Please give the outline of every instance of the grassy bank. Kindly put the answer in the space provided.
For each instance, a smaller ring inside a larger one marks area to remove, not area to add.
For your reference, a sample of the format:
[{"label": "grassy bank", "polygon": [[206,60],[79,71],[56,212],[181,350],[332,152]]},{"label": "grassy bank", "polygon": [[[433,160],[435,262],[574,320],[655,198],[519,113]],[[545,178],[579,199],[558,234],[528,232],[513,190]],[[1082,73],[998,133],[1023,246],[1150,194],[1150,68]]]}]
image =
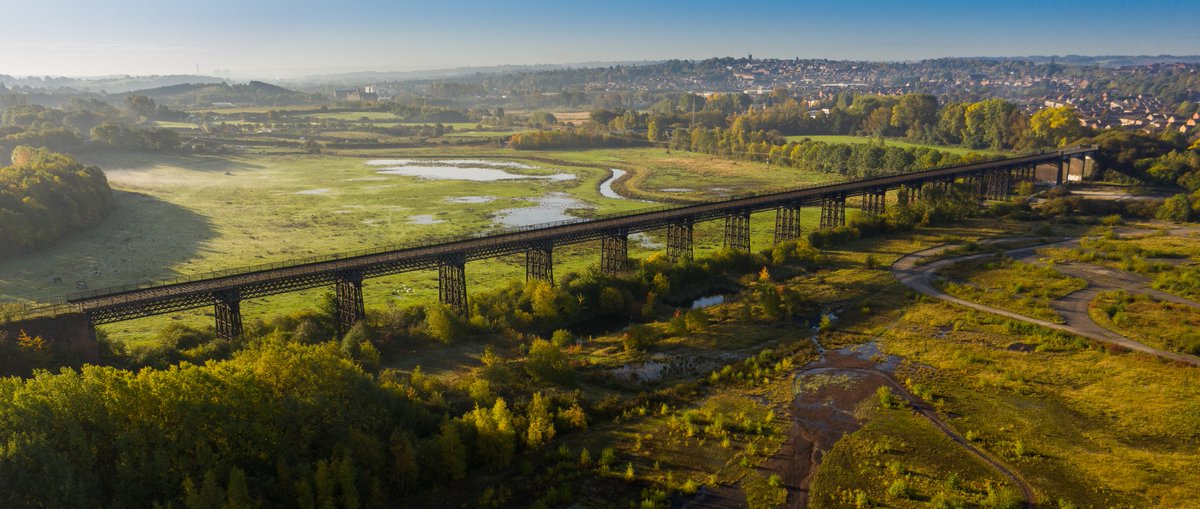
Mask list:
[{"label": "grassy bank", "polygon": [[1062,319],[1052,308],[1050,302],[1087,287],[1087,283],[1081,279],[1065,276],[1052,268],[1014,261],[1006,257],[985,257],[956,263],[939,271],[938,287],[949,294],[962,299],[1050,321],[1061,323]]},{"label": "grassy bank", "polygon": [[1089,315],[1100,325],[1139,342],[1161,349],[1200,356],[1200,309],[1182,304],[1158,300],[1144,294],[1133,294],[1122,291],[1112,291],[1099,294],[1089,305]]}]

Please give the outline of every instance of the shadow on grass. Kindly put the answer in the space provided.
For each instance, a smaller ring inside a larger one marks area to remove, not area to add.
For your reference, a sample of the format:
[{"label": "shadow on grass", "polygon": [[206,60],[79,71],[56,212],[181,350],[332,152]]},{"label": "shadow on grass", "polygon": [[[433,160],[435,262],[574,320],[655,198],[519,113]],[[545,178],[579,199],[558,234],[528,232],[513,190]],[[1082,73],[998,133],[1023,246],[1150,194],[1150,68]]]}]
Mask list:
[{"label": "shadow on grass", "polygon": [[189,209],[142,193],[114,190],[113,197],[116,205],[111,216],[95,228],[71,236],[48,248],[0,261],[0,299],[22,299],[49,300],[82,289],[93,289],[177,276],[182,273],[199,272],[186,269],[186,264],[197,256],[217,234],[209,219]]}]

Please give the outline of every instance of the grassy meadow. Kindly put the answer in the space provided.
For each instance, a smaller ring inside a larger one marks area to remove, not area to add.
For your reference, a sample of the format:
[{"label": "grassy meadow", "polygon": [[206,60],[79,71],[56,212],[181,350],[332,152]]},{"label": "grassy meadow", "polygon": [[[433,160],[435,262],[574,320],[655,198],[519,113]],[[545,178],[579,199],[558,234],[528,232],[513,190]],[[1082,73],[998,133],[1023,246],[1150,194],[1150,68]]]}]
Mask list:
[{"label": "grassy meadow", "polygon": [[949,294],[967,300],[1049,321],[1061,323],[1063,319],[1052,308],[1050,303],[1071,293],[1086,288],[1088,284],[1084,280],[1065,276],[1052,268],[1014,261],[1005,257],[986,257],[959,262],[939,271],[938,287]]},{"label": "grassy meadow", "polygon": [[1100,325],[1139,342],[1161,349],[1196,355],[1200,354],[1200,309],[1178,303],[1158,300],[1147,295],[1120,291],[1110,291],[1099,294],[1089,305],[1089,315]]},{"label": "grassy meadow", "polygon": [[[344,151],[309,156],[279,149],[229,155],[168,155],[141,153],[87,154],[80,158],[105,170],[118,202],[113,216],[102,225],[43,251],[0,262],[0,299],[48,301],[74,291],[78,281],[90,289],[397,244],[415,243],[497,229],[494,219],[503,210],[533,206],[547,193],[563,193],[579,202],[580,209],[568,212],[582,216],[626,212],[657,205],[643,201],[601,197],[598,186],[618,167],[631,173],[614,187],[623,195],[684,201],[744,194],[753,189],[794,187],[832,180],[834,176],[728,160],[687,153],[670,153],[654,149],[615,149],[527,153],[498,148],[468,148]],[[528,174],[572,173],[578,178],[564,181],[520,180],[485,182],[422,179],[377,173],[377,169],[364,163],[372,158],[448,157],[517,160],[537,167]],[[365,288],[368,307],[419,302],[437,298],[436,278],[431,274],[414,273],[366,281]],[[115,338],[142,341],[163,324],[177,321],[194,325],[209,325],[211,310],[200,310],[103,326]],[[512,258],[468,265],[468,279],[472,288],[485,288],[523,277],[523,258]],[[318,289],[243,302],[245,319],[311,306],[327,289]],[[599,258],[597,246],[565,246],[556,250],[556,274],[585,270]],[[721,247],[722,223],[712,221],[696,227],[696,253],[700,257]],[[764,213],[753,216],[753,246],[764,247],[771,241],[774,214]],[[663,248],[658,233],[630,241],[631,255],[642,256]],[[816,227],[816,209],[804,211],[805,228]],[[660,189],[690,185],[689,192],[665,192]],[[486,197],[486,203],[463,203],[463,197]]]}]

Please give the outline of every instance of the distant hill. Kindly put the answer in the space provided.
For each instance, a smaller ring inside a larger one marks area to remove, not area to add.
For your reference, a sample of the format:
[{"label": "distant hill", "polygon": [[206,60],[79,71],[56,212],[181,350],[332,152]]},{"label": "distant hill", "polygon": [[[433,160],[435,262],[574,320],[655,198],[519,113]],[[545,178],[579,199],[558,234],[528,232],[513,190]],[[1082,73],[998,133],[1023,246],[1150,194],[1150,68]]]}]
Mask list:
[{"label": "distant hill", "polygon": [[215,83],[186,83],[133,91],[132,94],[148,96],[158,103],[184,107],[197,106],[206,106],[220,102],[226,102],[241,105],[268,106],[281,106],[311,102],[323,99],[265,82],[252,81],[245,84]]},{"label": "distant hill", "polygon": [[660,61],[624,61],[622,62],[583,62],[567,64],[501,65],[495,66],[465,67],[404,71],[368,71],[322,74],[312,75],[282,80],[284,83],[300,85],[355,85],[376,82],[417,80],[451,78],[466,75],[542,71],[576,68],[643,65],[658,63]]},{"label": "distant hill", "polygon": [[26,87],[49,90],[62,89],[98,93],[121,94],[137,90],[163,87],[180,84],[205,83],[224,83],[224,79],[215,77],[198,75],[172,75],[132,76],[126,75],[91,77],[56,77],[52,76],[32,77],[17,77],[6,75],[0,75],[0,82],[7,87]]},{"label": "distant hill", "polygon": [[1067,55],[1063,56],[1039,56],[1017,57],[1001,57],[1005,60],[1024,60],[1036,63],[1047,63],[1052,61],[1059,64],[1076,65],[1098,65],[1113,68],[1129,66],[1138,66],[1156,64],[1173,64],[1177,63],[1192,64],[1200,64],[1200,55],[1186,55],[1182,56],[1166,55],[1151,56],[1147,55],[1139,56],[1094,56]]}]

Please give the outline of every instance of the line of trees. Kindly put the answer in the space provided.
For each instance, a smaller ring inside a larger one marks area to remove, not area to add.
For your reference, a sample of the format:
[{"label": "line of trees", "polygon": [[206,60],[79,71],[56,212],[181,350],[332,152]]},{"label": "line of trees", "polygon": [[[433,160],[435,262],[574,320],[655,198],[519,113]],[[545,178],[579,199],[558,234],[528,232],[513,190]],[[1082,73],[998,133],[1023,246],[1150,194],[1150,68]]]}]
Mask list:
[{"label": "line of trees", "polygon": [[179,113],[158,105],[146,96],[127,96],[123,109],[119,109],[103,101],[92,99],[73,98],[58,109],[37,105],[18,105],[5,110],[0,128],[0,152],[7,154],[20,145],[47,147],[58,152],[73,152],[90,144],[97,147],[155,151],[175,151],[182,145],[178,133],[172,130],[148,127],[148,121],[157,118],[177,118]]},{"label": "line of trees", "polygon": [[66,155],[51,152],[45,148],[37,149],[21,145],[12,151],[12,166],[0,169],[0,258],[51,244],[71,233],[95,226],[107,217],[113,206],[111,191],[104,173],[97,167],[83,165]]},{"label": "line of trees", "polygon": [[646,146],[650,143],[641,139],[616,136],[606,133],[592,132],[569,128],[564,130],[544,131],[534,131],[518,133],[511,136],[509,142],[511,148],[518,150],[537,150],[577,148]]}]

